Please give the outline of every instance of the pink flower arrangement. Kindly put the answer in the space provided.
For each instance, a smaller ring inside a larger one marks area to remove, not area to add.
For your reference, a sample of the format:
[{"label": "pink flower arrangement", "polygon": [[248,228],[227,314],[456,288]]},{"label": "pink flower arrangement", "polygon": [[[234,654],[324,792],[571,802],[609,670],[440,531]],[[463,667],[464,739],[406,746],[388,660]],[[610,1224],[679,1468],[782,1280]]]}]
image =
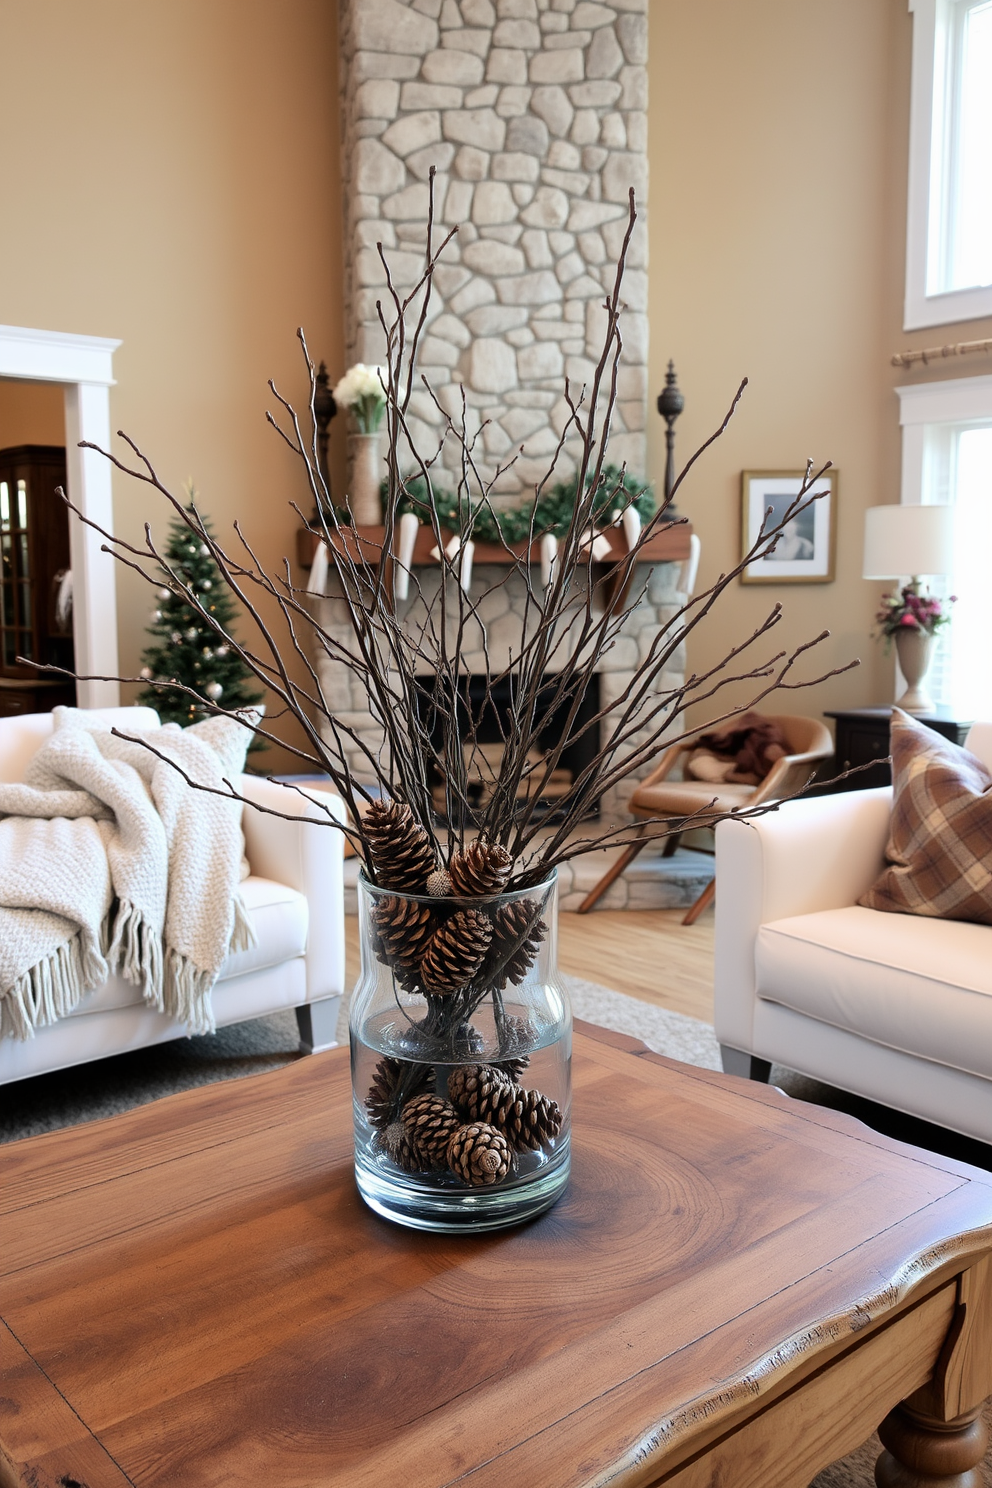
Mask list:
[{"label": "pink flower arrangement", "polygon": [[921,595],[913,584],[904,587],[898,595],[887,593],[882,596],[881,606],[875,618],[879,633],[889,639],[903,629],[916,629],[928,635],[932,635],[951,621],[949,607],[956,602],[957,596],[951,595],[946,602],[928,594]]}]

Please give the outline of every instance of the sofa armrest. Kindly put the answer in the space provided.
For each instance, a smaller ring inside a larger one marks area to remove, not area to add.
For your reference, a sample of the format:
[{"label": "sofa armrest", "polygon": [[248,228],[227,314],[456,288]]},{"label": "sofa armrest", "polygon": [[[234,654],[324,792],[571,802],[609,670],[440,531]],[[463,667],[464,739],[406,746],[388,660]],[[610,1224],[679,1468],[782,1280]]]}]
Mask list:
[{"label": "sofa armrest", "polygon": [[717,878],[714,1001],[716,1032],[721,1043],[752,1053],[753,1013],[756,995],[755,946],[760,925],[783,918],[853,905],[881,872],[889,827],[892,791],[889,787],[876,790],[844,792],[809,800],[787,802],[772,813],[749,822],[727,817],[719,823],[716,833],[716,866]]},{"label": "sofa armrest", "polygon": [[245,805],[243,820],[247,859],[253,873],[286,885],[305,895],[309,905],[309,926],[306,958],[308,1003],[343,994],[345,975],[343,868],[344,835],[327,821],[346,822],[346,809],[342,800],[332,792],[290,789],[258,777],[245,775],[234,783],[246,800],[295,818],[288,821]]}]

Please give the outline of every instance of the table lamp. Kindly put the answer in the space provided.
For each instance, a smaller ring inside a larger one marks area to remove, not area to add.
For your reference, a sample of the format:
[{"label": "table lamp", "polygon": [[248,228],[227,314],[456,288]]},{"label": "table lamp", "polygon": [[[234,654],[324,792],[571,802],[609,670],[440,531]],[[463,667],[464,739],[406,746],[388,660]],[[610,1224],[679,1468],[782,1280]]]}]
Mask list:
[{"label": "table lamp", "polygon": [[[945,574],[951,570],[953,541],[952,508],[946,505],[885,505],[866,509],[863,578],[908,581],[908,588],[919,594],[921,577]],[[910,713],[930,713],[935,705],[923,686],[929,665],[934,638],[917,627],[908,626],[895,637],[900,668],[907,684],[906,690],[897,701],[897,706]]]}]

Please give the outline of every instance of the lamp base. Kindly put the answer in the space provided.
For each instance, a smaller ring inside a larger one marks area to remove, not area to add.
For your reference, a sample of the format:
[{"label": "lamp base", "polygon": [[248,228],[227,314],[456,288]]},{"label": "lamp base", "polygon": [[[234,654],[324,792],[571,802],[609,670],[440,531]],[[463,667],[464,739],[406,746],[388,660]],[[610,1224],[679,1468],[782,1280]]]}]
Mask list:
[{"label": "lamp base", "polygon": [[933,713],[935,705],[932,699],[921,685],[917,684],[907,689],[901,698],[896,700],[895,706],[908,713],[924,715]]},{"label": "lamp base", "polygon": [[895,639],[900,668],[907,683],[906,691],[895,705],[904,711],[915,714],[925,714],[933,711],[934,704],[924,685],[930,661],[934,638],[915,627],[898,632]]}]

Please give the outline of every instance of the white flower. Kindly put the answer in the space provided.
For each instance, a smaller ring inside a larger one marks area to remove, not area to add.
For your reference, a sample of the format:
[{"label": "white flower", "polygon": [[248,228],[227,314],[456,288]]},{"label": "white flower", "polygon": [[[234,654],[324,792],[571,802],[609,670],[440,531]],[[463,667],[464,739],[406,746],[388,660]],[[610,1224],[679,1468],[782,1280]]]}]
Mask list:
[{"label": "white flower", "polygon": [[351,410],[359,429],[365,432],[374,432],[379,426],[385,406],[385,393],[380,368],[358,363],[349,369],[332,390],[337,406]]}]

